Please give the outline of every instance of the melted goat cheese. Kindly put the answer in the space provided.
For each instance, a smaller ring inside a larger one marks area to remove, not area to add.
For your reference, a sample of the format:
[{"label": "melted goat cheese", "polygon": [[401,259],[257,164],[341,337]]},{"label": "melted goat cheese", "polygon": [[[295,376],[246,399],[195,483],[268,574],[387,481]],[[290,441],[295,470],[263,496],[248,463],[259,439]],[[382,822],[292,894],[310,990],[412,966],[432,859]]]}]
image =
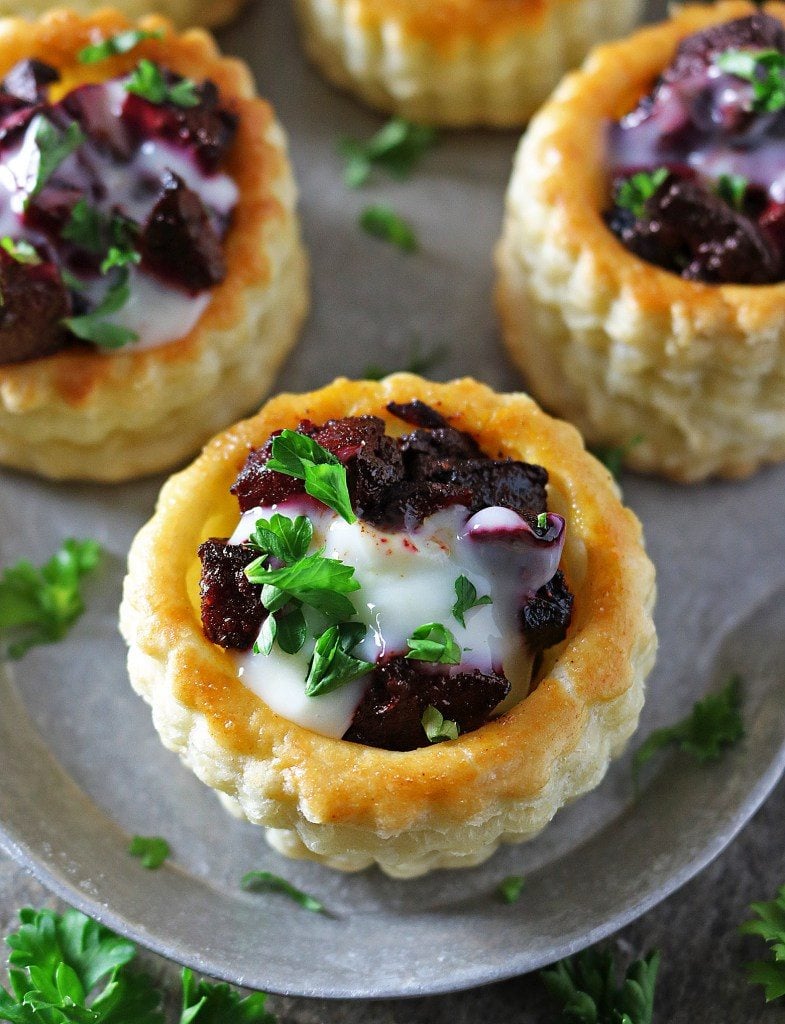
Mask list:
[{"label": "melted goat cheese", "polygon": [[[524,523],[520,516],[506,509],[487,509],[471,518],[465,507],[455,506],[427,518],[419,529],[410,533],[384,531],[360,521],[350,525],[330,510],[309,514],[314,530],[311,551],[323,549],[325,557],[338,559],[353,566],[361,589],[349,595],[360,621],[368,627],[366,637],[351,653],[369,662],[408,652],[407,640],[417,628],[432,621],[446,625],[463,651],[460,666],[439,665],[439,671],[504,671],[513,688],[499,711],[505,710],[528,694],[533,660],[524,647],[518,615],[525,598],[551,579],[558,565],[562,544],[548,546],[547,556],[532,547],[512,546],[503,539],[478,543],[476,531],[510,531]],[[304,684],[315,643],[311,638],[297,655],[287,655],[275,644],[270,654],[235,654],[240,679],[279,715],[324,735],[340,738],[347,730],[370,679],[368,674],[330,693],[306,698]],[[492,603],[469,609],[463,627],[451,613],[456,600],[455,581],[463,574],[475,585],[478,596],[491,595]],[[287,508],[255,508],[244,514],[229,543],[245,543],[258,520],[277,512],[294,517],[298,512]],[[312,615],[306,610],[310,627]]]}]

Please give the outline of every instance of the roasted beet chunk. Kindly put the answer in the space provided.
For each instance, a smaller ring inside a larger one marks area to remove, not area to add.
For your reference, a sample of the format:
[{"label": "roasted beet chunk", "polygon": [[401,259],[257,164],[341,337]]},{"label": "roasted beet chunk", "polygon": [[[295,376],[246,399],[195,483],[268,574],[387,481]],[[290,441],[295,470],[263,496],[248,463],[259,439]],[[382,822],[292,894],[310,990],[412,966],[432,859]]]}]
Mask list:
[{"label": "roasted beet chunk", "polygon": [[402,657],[396,657],[374,670],[371,682],[354,715],[351,726],[344,735],[345,740],[391,750],[404,751],[430,745],[421,721],[427,706],[433,706],[446,718],[457,722],[461,733],[473,731],[488,721],[493,710],[509,694],[510,682],[501,674],[484,675],[478,671],[450,675],[433,673]]},{"label": "roasted beet chunk", "polygon": [[711,64],[715,55],[730,49],[785,50],[785,30],[777,19],[762,13],[757,14],[713,26],[704,31],[693,34],[682,41],[677,50],[675,59],[661,78],[666,82],[677,81],[698,74]]},{"label": "roasted beet chunk", "polygon": [[250,451],[230,491],[237,497],[241,512],[245,512],[257,506],[270,506],[281,503],[294,496],[304,494],[304,486],[301,480],[265,469],[271,452],[271,439],[262,447]]},{"label": "roasted beet chunk", "polygon": [[211,539],[201,545],[198,552],[202,563],[200,586],[202,623],[205,634],[210,641],[225,648],[243,650],[249,649],[255,641],[266,612],[260,601],[261,586],[249,582],[242,570],[258,556],[252,549],[239,545],[229,545],[225,540]]},{"label": "roasted beet chunk", "polygon": [[533,654],[537,654],[547,648],[564,640],[571,620],[573,597],[567,586],[563,573],[559,569],[550,582],[540,588],[534,596],[525,604],[520,613],[522,628],[527,648]]},{"label": "roasted beet chunk", "polygon": [[15,97],[29,104],[36,104],[45,100],[50,85],[60,80],[59,72],[51,66],[35,59],[28,59],[15,64],[6,75],[2,82],[2,91]]},{"label": "roasted beet chunk", "polygon": [[69,116],[77,121],[86,135],[100,148],[107,150],[120,160],[130,160],[132,153],[132,143],[129,132],[121,119],[115,115],[113,93],[101,84],[89,84],[77,88],[68,93],[59,105]]},{"label": "roasted beet chunk", "polygon": [[347,481],[353,508],[359,516],[371,519],[387,503],[390,492],[403,480],[403,462],[398,444],[394,439],[386,436],[384,420],[373,416],[362,416],[330,421],[312,434],[315,440],[339,459],[347,467]]},{"label": "roasted beet chunk", "polygon": [[447,420],[437,411],[417,398],[407,403],[390,402],[387,406],[387,410],[405,422],[418,426],[432,429],[449,426]]},{"label": "roasted beet chunk", "polygon": [[212,225],[208,214],[199,196],[185,185],[182,179],[171,172],[166,172],[161,193],[144,227],[140,240],[140,248],[145,268],[175,285],[195,293],[220,283],[226,277],[226,268],[220,240]]},{"label": "roasted beet chunk", "polygon": [[2,300],[0,307],[0,364],[22,361],[48,355],[68,345],[71,338],[61,324],[62,319],[71,313],[68,293],[54,264],[47,262],[31,265],[18,262],[4,250],[0,249],[0,293]]}]

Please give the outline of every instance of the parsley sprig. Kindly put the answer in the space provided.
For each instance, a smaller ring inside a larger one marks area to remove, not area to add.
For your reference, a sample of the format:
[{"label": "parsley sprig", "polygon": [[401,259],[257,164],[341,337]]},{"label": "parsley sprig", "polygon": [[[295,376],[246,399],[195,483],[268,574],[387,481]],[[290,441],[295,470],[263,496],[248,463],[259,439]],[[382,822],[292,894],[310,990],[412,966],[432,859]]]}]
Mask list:
[{"label": "parsley sprig", "polygon": [[407,642],[410,651],[405,655],[407,659],[447,664],[459,664],[461,659],[461,650],[451,631],[441,623],[431,622],[416,628]]},{"label": "parsley sprig", "polygon": [[82,579],[96,568],[101,554],[100,546],[93,540],[65,540],[55,555],[39,569],[26,561],[21,561],[6,569],[0,579],[0,656],[5,651],[11,659],[21,658],[31,647],[61,640],[83,612]]},{"label": "parsley sprig", "polygon": [[273,439],[271,456],[266,465],[268,469],[303,480],[306,492],[335,511],[350,524],[356,522],[348,490],[346,469],[334,455],[311,438],[296,431],[286,429]]},{"label": "parsley sprig", "polygon": [[252,871],[245,874],[241,880],[241,887],[248,891],[262,891],[280,893],[288,897],[305,909],[315,913],[326,913],[326,907],[314,897],[297,888],[283,878],[267,871]]},{"label": "parsley sprig", "polygon": [[460,575],[456,580],[454,586],[456,597],[456,601],[452,607],[452,614],[462,626],[466,627],[465,616],[466,612],[476,607],[493,604],[492,599],[489,595],[478,597],[476,586],[464,575]]},{"label": "parsley sprig", "polygon": [[131,856],[138,857],[145,868],[149,870],[154,870],[160,867],[170,855],[171,851],[168,842],[161,837],[155,836],[148,837],[137,835],[132,838],[128,851]]},{"label": "parsley sprig", "polygon": [[460,731],[456,721],[445,719],[441,712],[430,704],[424,711],[421,722],[427,738],[431,744],[457,739]]},{"label": "parsley sprig", "polygon": [[127,53],[134,49],[144,40],[163,38],[163,30],[157,30],[151,31],[135,29],[130,29],[115,34],[97,43],[91,44],[79,51],[77,58],[80,63],[89,64],[100,62],[113,56]]},{"label": "parsley sprig", "polygon": [[28,191],[27,200],[38,194],[63,161],[77,149],[84,141],[85,137],[77,121],[70,122],[65,130],[60,129],[44,116],[40,114],[34,120],[34,141],[39,157],[34,180]]},{"label": "parsley sprig", "polygon": [[774,48],[757,52],[745,50],[730,49],[715,56],[714,63],[721,70],[753,85],[752,109],[756,112],[775,112],[785,108],[785,54]]},{"label": "parsley sprig", "polygon": [[331,692],[373,670],[374,665],[353,656],[350,652],[364,639],[367,629],[365,625],[355,622],[342,622],[327,629],[317,639],[306,682],[305,689],[306,696],[315,697]]},{"label": "parsley sprig", "polygon": [[690,715],[674,725],[655,730],[635,753],[633,760],[633,774],[637,786],[641,770],[659,751],[670,746],[674,746],[692,756],[702,765],[719,760],[725,748],[734,744],[744,736],[744,726],[740,711],[741,703],[741,678],[734,674],[723,689],[696,702]]},{"label": "parsley sprig", "polygon": [[617,190],[615,199],[617,206],[630,210],[636,218],[643,217],[646,211],[646,203],[651,198],[665,181],[669,173],[667,168],[661,167],[651,172],[642,171],[632,175],[620,184]]},{"label": "parsley sprig", "polygon": [[655,988],[660,959],[658,951],[652,951],[642,960],[634,961],[628,968],[621,986],[617,986],[614,958],[610,950],[595,947],[563,960],[540,972],[540,976],[551,995],[560,1003],[562,1016],[558,1020],[564,1024],[652,1024]]},{"label": "parsley sprig", "polygon": [[430,127],[415,124],[397,116],[386,124],[367,141],[345,138],[339,144],[339,150],[346,159],[344,178],[347,186],[355,188],[367,183],[374,167],[379,167],[400,181],[406,178],[436,141],[436,132]]},{"label": "parsley sprig", "polygon": [[191,79],[183,78],[171,84],[167,82],[165,75],[158,65],[147,59],[141,59],[125,83],[125,90],[157,105],[168,103],[185,108],[196,107],[200,102],[198,87]]},{"label": "parsley sprig", "polygon": [[748,967],[748,979],[751,984],[763,985],[766,1002],[785,997],[785,885],[779,889],[774,900],[767,902],[756,902],[750,906],[757,918],[744,923],[740,929],[743,934],[761,936],[769,945],[772,960],[765,962],[753,962]]}]

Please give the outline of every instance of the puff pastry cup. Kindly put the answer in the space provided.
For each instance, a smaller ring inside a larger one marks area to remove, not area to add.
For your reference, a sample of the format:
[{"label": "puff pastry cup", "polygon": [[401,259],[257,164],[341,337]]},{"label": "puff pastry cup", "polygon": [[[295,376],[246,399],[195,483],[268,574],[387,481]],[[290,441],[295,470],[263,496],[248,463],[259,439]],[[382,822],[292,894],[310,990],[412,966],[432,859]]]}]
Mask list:
[{"label": "puff pastry cup", "polygon": [[[23,362],[0,364],[0,464],[60,479],[118,481],[169,468],[193,453],[212,433],[256,405],[270,387],[277,369],[295,341],[308,305],[306,262],[295,209],[296,189],[287,156],[285,136],[269,104],[256,96],[251,74],[241,61],[221,56],[213,39],[201,29],[176,34],[167,20],[151,15],[133,24],[122,14],[106,10],[86,18],[66,10],[51,12],[32,24],[18,19],[0,20],[0,76],[23,58],[40,58],[61,72],[61,91],[128,73],[143,58],[199,82],[212,80],[221,98],[238,117],[237,133],[222,167],[238,187],[237,205],[222,244],[227,276],[211,290],[211,300],[190,331],[172,342],[135,351],[132,346],[106,354],[82,344]],[[85,47],[133,27],[162,35],[142,41],[133,51],[91,64],[79,63],[78,54]]]},{"label": "puff pastry cup", "polygon": [[[671,61],[680,41],[697,31],[755,13],[753,5],[734,1],[680,8],[671,20],[594,50],[581,70],[567,77],[533,121],[520,145],[508,191],[503,232],[497,250],[497,302],[507,349],[543,405],[574,422],[591,443],[627,446],[634,437],[641,438],[626,454],[631,468],[660,473],[679,481],[697,481],[712,475],[741,478],[765,462],[785,459],[785,284],[709,284],[691,280],[643,261],[618,242],[601,218],[610,193],[604,140],[609,122],[632,110]],[[770,4],[762,9],[783,22],[785,5]]]},{"label": "puff pastry cup", "polygon": [[566,71],[577,65],[593,44],[624,33],[632,26],[641,8],[640,0],[618,0],[611,5],[594,0],[350,0],[295,0],[306,51],[331,82],[352,92],[371,105],[418,122],[452,126],[479,125],[503,126],[525,123]]},{"label": "puff pastry cup", "polygon": [[[496,394],[470,378],[438,385],[409,374],[397,374],[378,382],[339,380],[311,394],[283,394],[269,401],[258,414],[216,437],[190,467],[171,478],[162,490],[155,515],[132,543],[121,611],[121,629],[129,647],[128,667],[132,685],[150,705],[160,738],[236,813],[266,827],[271,845],[290,857],[311,859],[342,870],[358,870],[377,862],[391,876],[412,877],[438,867],[472,866],[484,860],[503,842],[518,842],[540,831],[563,804],[596,786],[635,728],[656,646],[653,622],[654,570],[643,548],[640,523],[620,502],[617,488],[607,471],[586,452],[574,427],[546,416],[526,394]],[[277,715],[238,679],[237,668],[226,651],[206,641],[200,622],[197,548],[208,536],[231,532],[238,513],[228,488],[249,450],[279,428],[294,428],[303,416],[314,422],[369,413],[384,418],[388,434],[404,429],[386,409],[388,402],[419,398],[476,439],[486,453],[542,463],[549,470],[549,507],[567,520],[567,539],[560,565],[575,596],[572,623],[565,641],[545,652],[531,693],[507,713],[450,742],[400,753],[319,735]]]},{"label": "puff pastry cup", "polygon": [[[110,6],[132,20],[154,13],[171,20],[180,29],[194,26],[215,27],[230,21],[239,11],[243,5],[243,0],[218,0],[214,2],[207,0],[113,0]],[[14,17],[35,18],[45,14],[52,6],[46,0],[0,0],[0,17]],[[100,0],[72,0],[68,8],[82,16],[88,16],[106,9],[108,5]]]}]

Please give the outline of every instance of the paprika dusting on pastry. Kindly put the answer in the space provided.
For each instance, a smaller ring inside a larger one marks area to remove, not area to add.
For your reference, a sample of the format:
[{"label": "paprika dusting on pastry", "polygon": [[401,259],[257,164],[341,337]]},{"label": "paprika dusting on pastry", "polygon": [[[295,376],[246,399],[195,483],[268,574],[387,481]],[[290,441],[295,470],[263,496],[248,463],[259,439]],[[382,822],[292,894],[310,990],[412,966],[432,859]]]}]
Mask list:
[{"label": "paprika dusting on pastry", "polygon": [[691,34],[679,44],[674,60],[635,109],[609,127],[608,158],[613,187],[613,204],[605,215],[606,223],[623,244],[639,257],[689,279],[711,283],[766,284],[785,280],[785,30],[779,20],[761,12]]},{"label": "paprika dusting on pastry", "polygon": [[547,472],[541,467],[510,459],[496,460],[483,453],[471,435],[453,428],[438,412],[417,400],[403,404],[390,403],[387,411],[416,428],[398,439],[385,434],[384,421],[374,416],[347,417],[318,426],[306,420],[294,431],[281,431],[249,454],[232,489],[243,517],[229,539],[210,539],[200,546],[202,618],[206,638],[233,652],[241,679],[277,713],[321,734],[393,750],[409,750],[475,729],[524,698],[530,689],[533,666],[542,650],[565,639],[573,598],[558,567],[565,538],[565,520],[546,509]]},{"label": "paprika dusting on pastry", "polygon": [[[221,244],[238,198],[237,185],[219,169],[236,133],[237,117],[222,105],[216,86],[208,80],[198,84],[144,58],[129,74],[97,84],[80,85],[55,102],[49,95],[61,76],[56,69],[38,60],[24,60],[11,69],[0,84],[0,286],[4,300],[0,312],[0,363],[21,362],[85,342],[101,351],[158,346],[181,337],[192,329],[210,301],[210,290],[227,275]],[[144,37],[149,34],[127,32],[125,36]]]}]

